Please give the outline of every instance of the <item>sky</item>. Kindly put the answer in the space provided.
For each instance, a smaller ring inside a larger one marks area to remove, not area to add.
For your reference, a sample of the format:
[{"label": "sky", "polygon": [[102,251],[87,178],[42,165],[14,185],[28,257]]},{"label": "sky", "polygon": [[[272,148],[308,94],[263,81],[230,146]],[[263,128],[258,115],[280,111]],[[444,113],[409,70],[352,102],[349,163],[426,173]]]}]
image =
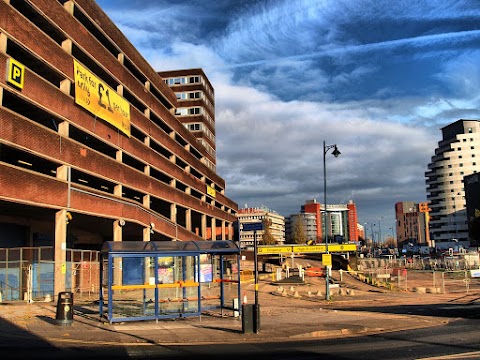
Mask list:
[{"label": "sky", "polygon": [[350,199],[355,202],[360,223],[385,235],[391,235],[395,225],[394,204],[401,201],[426,202],[425,172],[442,136],[441,128],[459,119],[480,119],[480,0],[232,0],[96,0],[98,4],[156,71],[195,68],[202,68],[215,89],[217,172],[226,182],[226,195],[242,207],[269,207],[285,217],[300,212],[301,205],[312,199],[324,203],[323,145],[337,145],[341,155],[335,159],[330,148],[326,154],[327,204],[346,204]]}]

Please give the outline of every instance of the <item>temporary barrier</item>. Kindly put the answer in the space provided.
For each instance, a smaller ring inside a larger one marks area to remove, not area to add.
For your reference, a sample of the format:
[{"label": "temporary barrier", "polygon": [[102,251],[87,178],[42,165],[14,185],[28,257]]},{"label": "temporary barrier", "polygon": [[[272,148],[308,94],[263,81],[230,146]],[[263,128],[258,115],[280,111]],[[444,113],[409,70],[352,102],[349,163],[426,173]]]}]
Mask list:
[{"label": "temporary barrier", "polygon": [[202,311],[216,309],[230,309],[234,298],[240,298],[239,248],[233,241],[161,241],[151,242],[129,241],[114,242],[110,241],[103,245],[101,253],[101,271],[100,316],[105,315],[110,323],[117,322],[191,316],[200,316]]}]

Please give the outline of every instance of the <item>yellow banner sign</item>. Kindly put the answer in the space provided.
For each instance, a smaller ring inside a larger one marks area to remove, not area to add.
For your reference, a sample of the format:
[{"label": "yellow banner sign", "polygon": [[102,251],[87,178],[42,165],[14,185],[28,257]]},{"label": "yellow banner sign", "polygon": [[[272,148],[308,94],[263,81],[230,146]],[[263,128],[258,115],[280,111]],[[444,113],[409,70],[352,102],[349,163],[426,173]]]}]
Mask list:
[{"label": "yellow banner sign", "polygon": [[[262,254],[269,254],[292,253],[326,253],[326,247],[324,243],[320,245],[314,245],[310,246],[304,245],[296,245],[286,246],[282,245],[276,246],[259,246],[257,249],[257,253]],[[336,243],[332,244],[328,244],[328,251],[336,253],[353,252],[357,250],[357,246],[355,243],[351,244],[339,244]]]},{"label": "yellow banner sign", "polygon": [[294,252],[304,253],[306,252],[310,253],[325,252],[326,250],[326,249],[325,245],[314,245],[310,246],[294,246]]},{"label": "yellow banner sign", "polygon": [[291,246],[278,246],[272,247],[274,246],[268,247],[263,247],[259,246],[257,249],[257,253],[262,254],[272,254],[285,253],[289,253],[293,252],[293,247]]},{"label": "yellow banner sign", "polygon": [[117,128],[125,134],[130,137],[130,104],[114,90],[79,63],[74,60],[75,99],[75,103],[81,106],[93,114],[106,121]]}]

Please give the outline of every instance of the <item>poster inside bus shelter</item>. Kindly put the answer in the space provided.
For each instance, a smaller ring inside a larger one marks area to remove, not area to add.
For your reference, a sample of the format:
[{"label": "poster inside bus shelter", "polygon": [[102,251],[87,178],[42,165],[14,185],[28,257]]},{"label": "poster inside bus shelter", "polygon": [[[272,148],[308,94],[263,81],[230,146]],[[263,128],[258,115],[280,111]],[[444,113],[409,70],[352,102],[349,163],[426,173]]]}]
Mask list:
[{"label": "poster inside bus shelter", "polygon": [[[213,278],[212,258],[210,254],[202,254],[199,256],[200,266],[200,282],[204,283],[208,282],[212,282]],[[198,280],[198,275],[197,278]]]}]

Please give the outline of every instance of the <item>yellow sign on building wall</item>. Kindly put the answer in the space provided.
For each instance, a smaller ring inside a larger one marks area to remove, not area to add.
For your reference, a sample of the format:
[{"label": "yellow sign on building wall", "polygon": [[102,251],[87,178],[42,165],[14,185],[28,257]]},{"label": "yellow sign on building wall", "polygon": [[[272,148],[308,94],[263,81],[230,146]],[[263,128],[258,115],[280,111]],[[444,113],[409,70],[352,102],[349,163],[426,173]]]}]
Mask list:
[{"label": "yellow sign on building wall", "polygon": [[11,58],[10,57],[7,61],[7,82],[19,88],[19,89],[23,89],[24,85],[25,68],[24,67],[21,63]]},{"label": "yellow sign on building wall", "polygon": [[213,188],[207,185],[206,188],[207,186],[207,194],[213,197],[214,199],[216,196],[216,190]]},{"label": "yellow sign on building wall", "polygon": [[114,90],[79,63],[74,60],[75,99],[75,103],[81,106],[93,114],[106,121],[117,128],[125,134],[130,137],[130,104]]}]

